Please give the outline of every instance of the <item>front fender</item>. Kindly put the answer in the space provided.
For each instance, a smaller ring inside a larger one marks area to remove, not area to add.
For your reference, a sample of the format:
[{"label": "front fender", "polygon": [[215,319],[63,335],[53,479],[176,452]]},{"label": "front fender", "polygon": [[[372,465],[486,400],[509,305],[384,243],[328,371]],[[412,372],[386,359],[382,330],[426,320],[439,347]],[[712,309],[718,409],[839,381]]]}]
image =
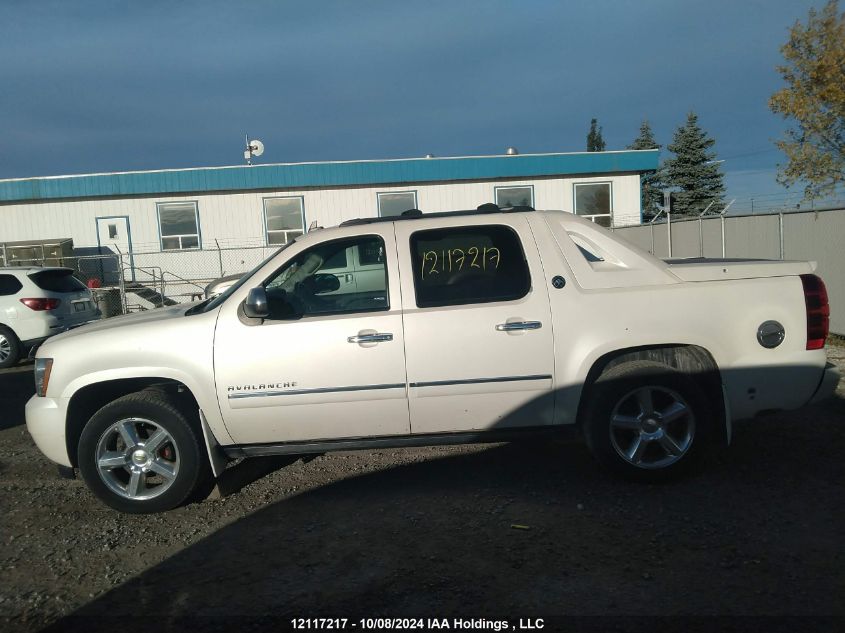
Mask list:
[{"label": "front fender", "polygon": [[81,389],[103,383],[122,380],[154,379],[179,382],[189,390],[196,400],[207,424],[217,442],[223,445],[234,443],[226,428],[221,415],[213,383],[205,388],[192,374],[170,367],[160,367],[152,366],[138,367],[129,367],[116,368],[93,372],[76,377],[66,385],[60,395],[62,399],[69,402]]}]

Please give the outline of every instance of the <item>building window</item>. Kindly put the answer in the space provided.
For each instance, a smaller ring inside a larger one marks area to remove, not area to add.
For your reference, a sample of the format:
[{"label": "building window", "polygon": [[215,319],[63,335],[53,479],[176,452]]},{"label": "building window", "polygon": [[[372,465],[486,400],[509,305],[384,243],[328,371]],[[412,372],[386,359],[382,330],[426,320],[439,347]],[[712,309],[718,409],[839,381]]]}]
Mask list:
[{"label": "building window", "polygon": [[516,186],[514,187],[495,187],[495,200],[497,205],[501,208],[524,207],[534,207],[533,194],[533,186]]},{"label": "building window", "polygon": [[610,182],[602,183],[574,183],[575,213],[605,227],[611,227],[612,201],[612,186]]},{"label": "building window", "polygon": [[267,245],[281,245],[292,241],[304,232],[304,206],[302,197],[281,197],[277,198],[264,198],[264,205],[266,240]]},{"label": "building window", "polygon": [[530,276],[523,249],[516,233],[509,227],[501,225],[482,225],[417,231],[411,235],[410,244],[417,307],[428,307],[516,300],[525,296],[531,288]]},{"label": "building window", "polygon": [[390,217],[399,216],[405,211],[417,208],[417,195],[415,191],[410,191],[406,192],[377,193],[378,201],[378,209],[380,217]]},{"label": "building window", "polygon": [[199,221],[197,203],[192,201],[191,202],[161,203],[157,205],[162,250],[179,250],[196,249],[200,247]]}]

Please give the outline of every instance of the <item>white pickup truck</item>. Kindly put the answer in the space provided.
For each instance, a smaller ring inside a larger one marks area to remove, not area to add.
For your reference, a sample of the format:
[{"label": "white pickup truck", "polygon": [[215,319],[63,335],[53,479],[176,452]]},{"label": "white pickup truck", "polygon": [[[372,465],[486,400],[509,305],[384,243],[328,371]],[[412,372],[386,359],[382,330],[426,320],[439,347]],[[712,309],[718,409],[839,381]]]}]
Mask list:
[{"label": "white pickup truck", "polygon": [[36,394],[26,406],[27,427],[40,449],[66,471],[77,467],[91,490],[110,506],[128,512],[159,512],[184,503],[204,480],[221,472],[227,459],[274,454],[313,454],[325,451],[508,440],[578,430],[600,462],[615,472],[646,479],[678,474],[730,439],[732,421],[768,411],[796,408],[831,394],[839,379],[823,350],[830,314],[824,285],[807,262],[701,260],[667,263],[618,239],[610,231],[565,212],[507,211],[489,207],[471,211],[353,220],[331,229],[313,230],[271,256],[224,293],[206,301],[105,320],[49,339],[36,353]]}]

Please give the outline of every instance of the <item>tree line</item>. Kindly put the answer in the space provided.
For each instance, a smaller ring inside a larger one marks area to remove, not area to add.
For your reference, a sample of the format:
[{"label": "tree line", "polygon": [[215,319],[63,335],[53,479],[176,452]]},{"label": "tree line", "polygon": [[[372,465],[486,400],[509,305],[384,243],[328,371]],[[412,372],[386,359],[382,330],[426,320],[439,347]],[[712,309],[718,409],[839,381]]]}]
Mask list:
[{"label": "tree line", "polygon": [[[697,114],[690,112],[685,123],[676,130],[672,142],[666,148],[675,155],[666,159],[657,171],[647,173],[642,176],[642,207],[644,216],[655,216],[663,205],[664,191],[672,191],[672,212],[683,215],[699,214],[709,207],[715,211],[720,211],[723,207],[725,187],[719,161],[713,148],[715,141],[699,126]],[[662,145],[658,143],[648,120],[643,120],[638,136],[627,148],[633,150],[661,149]],[[587,151],[603,151],[606,145],[596,118],[592,119],[587,139]]]},{"label": "tree line", "polygon": [[[812,200],[828,194],[845,181],[845,13],[839,13],[838,0],[829,0],[821,11],[810,10],[806,24],[797,21],[790,30],[789,40],[780,48],[786,62],[776,68],[787,85],[770,97],[769,108],[792,123],[784,139],[775,142],[789,161],[778,166],[778,182],[787,187],[795,185],[803,186],[805,199]],[[642,176],[642,207],[644,216],[652,218],[663,204],[664,191],[671,192],[673,214],[696,215],[709,208],[718,213],[724,206],[724,177],[714,148],[715,142],[700,126],[695,112],[690,112],[685,123],[677,128],[667,150],[673,154],[657,170]],[[627,147],[632,150],[661,149],[647,119],[641,125],[638,137]],[[603,151],[606,146],[597,119],[592,118],[587,138],[587,151]]]}]

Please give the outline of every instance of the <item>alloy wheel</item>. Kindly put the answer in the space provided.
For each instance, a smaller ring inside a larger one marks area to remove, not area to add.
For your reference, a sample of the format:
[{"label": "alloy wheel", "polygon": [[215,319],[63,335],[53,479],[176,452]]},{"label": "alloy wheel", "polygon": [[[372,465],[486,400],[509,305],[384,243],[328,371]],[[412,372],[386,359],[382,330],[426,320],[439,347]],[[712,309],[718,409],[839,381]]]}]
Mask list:
[{"label": "alloy wheel", "polygon": [[610,420],[610,437],[613,448],[628,464],[645,469],[658,469],[667,467],[677,462],[690,450],[695,434],[695,417],[690,406],[679,393],[669,388],[656,386],[644,386],[630,392],[621,398],[613,410]]},{"label": "alloy wheel", "polygon": [[179,472],[180,458],[178,449],[170,433],[156,422],[142,418],[126,418],[118,421],[106,429],[98,441],[95,457],[98,475],[110,490],[123,498],[140,501],[153,498],[165,492],[175,481]]},{"label": "alloy wheel", "polygon": [[12,352],[12,348],[11,343],[6,336],[0,333],[0,362],[6,361],[10,356]]}]

